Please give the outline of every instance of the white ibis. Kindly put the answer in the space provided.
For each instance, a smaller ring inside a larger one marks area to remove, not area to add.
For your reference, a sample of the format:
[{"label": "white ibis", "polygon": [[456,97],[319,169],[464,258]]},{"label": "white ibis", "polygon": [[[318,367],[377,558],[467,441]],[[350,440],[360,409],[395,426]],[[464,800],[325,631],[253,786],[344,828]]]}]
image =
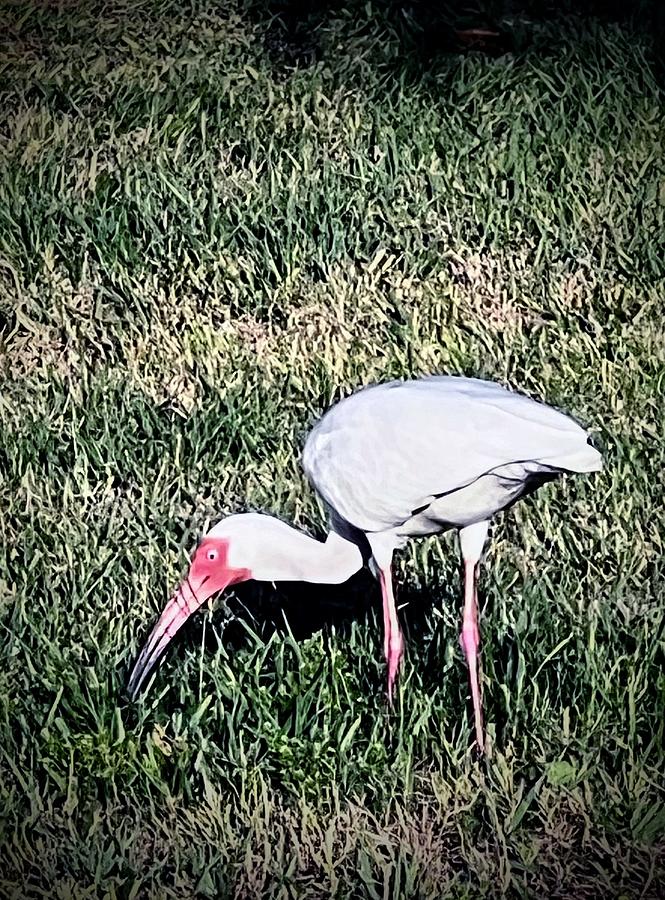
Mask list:
[{"label": "white ibis", "polygon": [[390,700],[404,647],[393,591],[391,569],[393,553],[411,539],[458,528],[464,567],[464,609],[461,639],[469,670],[477,746],[482,753],[484,744],[478,670],[477,569],[492,516],[565,472],[587,473],[602,469],[602,460],[586,432],[575,421],[557,410],[488,381],[445,375],[369,386],[339,402],[325,414],[309,434],[303,453],[303,469],[328,508],[331,530],[323,543],[269,515],[251,513],[231,515],[213,527],[196,550],[188,574],[163,611],[133,669],[127,688],[134,697],[172,637],[192,613],[214,594],[245,579],[340,584],[368,562],[380,582],[383,597],[384,643]]}]

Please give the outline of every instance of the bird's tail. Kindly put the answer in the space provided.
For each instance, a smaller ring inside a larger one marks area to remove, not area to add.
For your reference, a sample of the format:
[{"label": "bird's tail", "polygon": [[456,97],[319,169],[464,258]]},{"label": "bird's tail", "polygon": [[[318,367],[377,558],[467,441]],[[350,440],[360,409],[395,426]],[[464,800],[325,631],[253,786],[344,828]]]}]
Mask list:
[{"label": "bird's tail", "polygon": [[581,473],[589,473],[601,471],[603,467],[603,460],[599,451],[589,443],[580,448],[577,448],[569,453],[557,456],[556,463],[557,467],[567,471]]}]

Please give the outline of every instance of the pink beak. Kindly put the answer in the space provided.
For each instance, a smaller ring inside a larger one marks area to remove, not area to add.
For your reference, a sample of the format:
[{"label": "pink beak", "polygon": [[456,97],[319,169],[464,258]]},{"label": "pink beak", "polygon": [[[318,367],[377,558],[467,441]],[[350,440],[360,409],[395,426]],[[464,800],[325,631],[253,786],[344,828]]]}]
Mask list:
[{"label": "pink beak", "polygon": [[161,614],[137,660],[130,676],[127,688],[131,698],[136,699],[141,687],[171,640],[189,617],[202,606],[207,599],[228,585],[217,580],[213,581],[207,577],[194,584],[188,576],[182,583]]}]

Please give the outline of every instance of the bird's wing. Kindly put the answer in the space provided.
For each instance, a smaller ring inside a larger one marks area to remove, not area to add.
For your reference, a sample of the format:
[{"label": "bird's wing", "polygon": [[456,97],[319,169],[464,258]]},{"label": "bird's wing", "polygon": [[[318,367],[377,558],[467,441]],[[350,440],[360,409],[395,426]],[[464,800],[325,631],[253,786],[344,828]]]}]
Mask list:
[{"label": "bird's wing", "polygon": [[337,513],[357,528],[370,532],[394,528],[408,520],[413,511],[429,504],[436,497],[457,490],[497,467],[523,462],[549,469],[592,471],[600,468],[600,456],[587,442],[587,433],[570,418],[552,408],[487,381],[441,376],[412,381],[396,382],[366,388],[338,403],[323,417],[308,436],[303,455],[303,467],[316,490]]}]

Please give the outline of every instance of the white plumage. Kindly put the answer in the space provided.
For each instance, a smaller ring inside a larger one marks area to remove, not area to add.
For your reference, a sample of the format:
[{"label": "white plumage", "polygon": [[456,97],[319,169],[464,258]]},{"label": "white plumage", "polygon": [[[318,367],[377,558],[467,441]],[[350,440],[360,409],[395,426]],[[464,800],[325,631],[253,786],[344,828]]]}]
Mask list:
[{"label": "white plumage", "polygon": [[303,454],[303,467],[316,490],[334,512],[333,523],[340,519],[365,532],[391,531],[402,537],[436,533],[447,527],[462,527],[488,518],[515,501],[531,484],[566,472],[589,472],[601,469],[601,456],[588,442],[589,436],[574,420],[550,407],[488,381],[448,376],[439,376],[404,382],[396,381],[364,388],[332,407],[308,435]]}]

